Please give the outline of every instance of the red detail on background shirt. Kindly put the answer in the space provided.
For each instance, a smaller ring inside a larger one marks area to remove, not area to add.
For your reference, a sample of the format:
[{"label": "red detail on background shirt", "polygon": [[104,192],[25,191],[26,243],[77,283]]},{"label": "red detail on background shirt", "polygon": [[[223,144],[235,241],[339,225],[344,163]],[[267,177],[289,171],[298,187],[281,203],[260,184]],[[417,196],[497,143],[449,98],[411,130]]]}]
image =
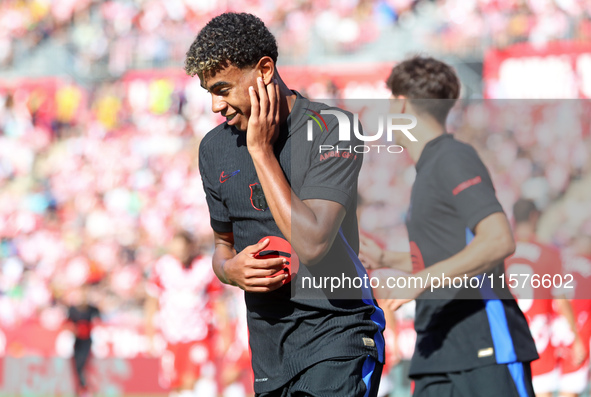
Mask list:
[{"label": "red detail on background shirt", "polygon": [[83,320],[81,320],[76,323],[76,337],[79,339],[88,339],[90,338],[91,330],[92,326],[90,322]]},{"label": "red detail on background shirt", "polygon": [[412,272],[413,274],[418,272],[424,269],[425,268],[425,264],[422,255],[418,246],[414,241],[410,241],[410,249],[412,265]]},{"label": "red detail on background shirt", "polygon": [[465,181],[461,183],[455,188],[454,188],[452,192],[454,196],[458,194],[469,187],[477,184],[482,182],[482,180],[480,176],[478,176],[471,179]]}]

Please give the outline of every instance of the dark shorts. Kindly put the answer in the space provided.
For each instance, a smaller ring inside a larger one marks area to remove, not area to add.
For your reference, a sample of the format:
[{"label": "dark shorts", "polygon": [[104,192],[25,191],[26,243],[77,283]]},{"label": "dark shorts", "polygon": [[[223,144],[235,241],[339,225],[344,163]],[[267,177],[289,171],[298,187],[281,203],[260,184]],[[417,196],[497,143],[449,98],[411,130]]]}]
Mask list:
[{"label": "dark shorts", "polygon": [[532,385],[530,363],[512,363],[486,366],[465,371],[440,374],[430,374],[414,378],[414,390],[413,397],[531,397],[535,396]]},{"label": "dark shorts", "polygon": [[257,397],[373,397],[377,395],[383,364],[378,363],[372,356],[361,356],[351,359],[326,360],[313,365],[300,373],[283,387],[272,392],[257,394]]}]

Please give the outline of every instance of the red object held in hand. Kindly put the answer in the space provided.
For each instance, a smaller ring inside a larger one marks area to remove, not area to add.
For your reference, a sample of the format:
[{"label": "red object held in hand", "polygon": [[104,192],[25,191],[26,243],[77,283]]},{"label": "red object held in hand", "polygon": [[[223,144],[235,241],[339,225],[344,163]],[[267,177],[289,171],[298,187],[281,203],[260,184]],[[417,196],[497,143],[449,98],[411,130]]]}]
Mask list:
[{"label": "red object held in hand", "polygon": [[[258,243],[262,243],[265,239],[269,239],[269,244],[261,251],[255,254],[255,258],[263,259],[284,258],[287,262],[284,266],[284,271],[287,269],[288,277],[283,281],[283,285],[292,281],[292,275],[297,274],[299,267],[299,258],[288,241],[280,237],[274,236],[267,236],[260,239]],[[274,277],[279,273],[276,273],[270,277]]]}]

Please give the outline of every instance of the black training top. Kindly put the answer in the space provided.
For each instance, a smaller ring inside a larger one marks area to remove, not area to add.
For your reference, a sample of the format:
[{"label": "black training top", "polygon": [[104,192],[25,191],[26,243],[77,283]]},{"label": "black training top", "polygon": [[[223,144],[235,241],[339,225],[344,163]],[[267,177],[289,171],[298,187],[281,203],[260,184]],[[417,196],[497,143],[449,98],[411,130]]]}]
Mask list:
[{"label": "black training top", "polygon": [[[383,363],[383,312],[377,306],[369,289],[342,288],[331,293],[329,283],[328,288],[314,288],[315,282],[326,277],[361,277],[367,273],[357,258],[359,241],[356,213],[357,180],[362,161],[362,155],[328,150],[328,145],[341,148],[353,146],[361,141],[339,142],[337,117],[330,115],[318,116],[322,109],[330,109],[327,105],[311,102],[296,92],[297,98],[287,121],[280,128],[280,135],[275,145],[275,154],[295,194],[301,199],[319,199],[337,202],[346,207],[346,215],[334,242],[327,255],[317,264],[310,267],[300,264],[299,271],[292,282],[270,293],[245,293],[253,368],[255,376],[255,392],[262,393],[279,388],[304,369],[313,364],[330,358],[372,355]],[[201,143],[199,153],[199,165],[210,213],[212,228],[218,232],[233,232],[235,248],[238,252],[267,236],[283,237],[268,207],[251,158],[246,147],[245,133],[223,123],[208,133]],[[313,125],[313,139],[308,141],[308,119]],[[353,115],[346,113],[351,121]],[[320,145],[325,149],[321,154]]]},{"label": "black training top", "polygon": [[[496,363],[527,362],[537,358],[537,353],[524,316],[508,290],[501,288],[501,279],[504,269],[501,263],[494,271],[487,274],[482,286],[474,284],[467,288],[442,288],[423,293],[416,302],[415,328],[417,332],[417,340],[410,370],[411,375],[460,371]],[[471,240],[477,224],[489,215],[504,211],[496,198],[493,184],[486,168],[473,148],[456,140],[449,134],[444,134],[427,143],[416,165],[417,173],[411,196],[411,205],[406,220],[411,248],[414,272],[433,265],[454,255],[466,247]],[[489,277],[492,272],[493,282],[491,289]]]}]

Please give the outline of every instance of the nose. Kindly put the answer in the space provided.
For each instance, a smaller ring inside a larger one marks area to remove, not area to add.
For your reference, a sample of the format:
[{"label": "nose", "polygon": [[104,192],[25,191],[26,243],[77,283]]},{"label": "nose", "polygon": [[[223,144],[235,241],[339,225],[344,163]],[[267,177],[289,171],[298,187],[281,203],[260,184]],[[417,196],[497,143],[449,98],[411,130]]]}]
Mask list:
[{"label": "nose", "polygon": [[216,95],[212,94],[212,110],[215,114],[221,111],[225,108],[227,104],[226,103],[221,96]]}]

